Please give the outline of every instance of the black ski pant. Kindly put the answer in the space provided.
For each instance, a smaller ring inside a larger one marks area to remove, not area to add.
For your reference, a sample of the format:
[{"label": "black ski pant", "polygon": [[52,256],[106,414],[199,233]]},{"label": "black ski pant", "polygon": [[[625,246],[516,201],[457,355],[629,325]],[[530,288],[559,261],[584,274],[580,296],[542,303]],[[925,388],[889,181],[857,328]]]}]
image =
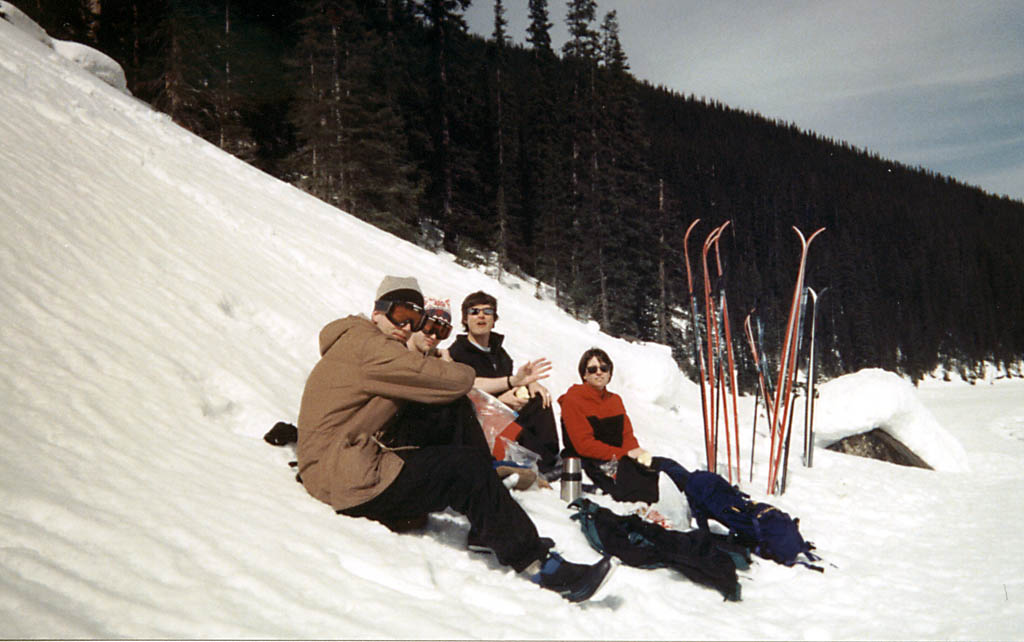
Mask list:
[{"label": "black ski pant", "polygon": [[467,517],[480,542],[494,550],[499,562],[521,571],[534,561],[545,558],[549,548],[540,541],[536,527],[525,512],[512,497],[495,472],[491,455],[471,402],[465,397],[445,405],[407,404],[390,432],[394,440],[391,446],[417,446],[412,449],[395,451],[404,461],[403,468],[393,483],[378,496],[363,504],[339,511],[346,515],[372,519],[393,528],[412,523],[426,514],[451,508]]},{"label": "black ski pant", "polygon": [[515,422],[524,428],[515,441],[541,456],[537,466],[541,473],[547,473],[553,470],[557,464],[560,447],[556,423],[552,407],[543,407],[543,398],[539,395],[534,395],[519,411]]},{"label": "black ski pant", "polygon": [[406,463],[393,483],[378,496],[363,504],[340,511],[349,516],[364,517],[387,523],[449,508],[467,516],[480,541],[494,551],[499,562],[521,572],[533,562],[544,558],[549,550],[540,540],[535,526],[523,509],[516,503],[495,472],[489,452],[471,446],[446,445],[423,447],[398,453]]}]

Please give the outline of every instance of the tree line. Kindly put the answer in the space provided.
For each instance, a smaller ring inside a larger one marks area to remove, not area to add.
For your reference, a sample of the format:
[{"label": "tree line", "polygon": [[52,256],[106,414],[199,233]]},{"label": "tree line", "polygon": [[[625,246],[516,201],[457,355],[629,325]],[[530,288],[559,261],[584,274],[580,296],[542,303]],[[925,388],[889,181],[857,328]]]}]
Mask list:
[{"label": "tree line", "polygon": [[711,275],[727,292],[743,386],[750,390],[754,373],[742,334],[743,319],[753,310],[764,320],[768,350],[780,345],[800,253],[794,225],[806,233],[826,227],[809,254],[807,283],[821,293],[817,349],[825,377],[876,365],[917,379],[939,367],[972,379],[987,361],[1014,375],[1024,352],[1024,203],[994,196],[923,168],[913,168],[783,122],[638,80],[631,75],[615,12],[600,13],[597,0],[566,1],[567,42],[557,51],[552,47],[548,0],[526,0],[530,18],[523,45],[514,44],[505,18],[508,0],[492,0],[493,31],[487,39],[469,34],[463,15],[471,0],[26,0],[20,7],[54,36],[89,43],[123,64],[132,93],[227,151],[371,223],[421,245],[450,252],[460,260],[530,277],[577,318],[595,320],[612,335],[671,344],[681,365],[694,372],[683,233],[699,217],[689,248],[698,289],[703,287],[700,245],[713,228],[731,220],[719,242],[724,276]]}]

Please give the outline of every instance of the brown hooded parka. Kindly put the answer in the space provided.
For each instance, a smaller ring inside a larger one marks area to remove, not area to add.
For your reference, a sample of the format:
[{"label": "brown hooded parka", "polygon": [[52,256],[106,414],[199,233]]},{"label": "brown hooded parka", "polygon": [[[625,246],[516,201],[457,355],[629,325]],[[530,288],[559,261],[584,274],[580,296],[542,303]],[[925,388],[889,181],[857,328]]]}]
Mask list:
[{"label": "brown hooded parka", "polygon": [[384,491],[397,477],[404,463],[400,457],[380,444],[375,435],[391,422],[404,402],[446,403],[454,401],[470,391],[476,374],[470,366],[426,357],[410,350],[400,341],[383,333],[367,317],[354,315],[331,322],[320,332],[320,359],[307,379],[299,413],[297,457],[302,482],[310,494],[340,510],[363,504]]}]

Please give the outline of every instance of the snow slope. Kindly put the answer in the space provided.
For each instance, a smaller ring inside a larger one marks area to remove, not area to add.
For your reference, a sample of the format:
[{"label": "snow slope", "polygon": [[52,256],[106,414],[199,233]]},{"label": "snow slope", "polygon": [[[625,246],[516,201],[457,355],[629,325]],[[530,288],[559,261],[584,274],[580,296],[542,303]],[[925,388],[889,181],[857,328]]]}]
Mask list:
[{"label": "snow slope", "polygon": [[[593,344],[607,349],[617,363],[612,388],[622,394],[645,447],[696,468],[703,448],[698,389],[677,371],[666,347],[613,340],[534,296],[535,285],[509,278],[503,283],[389,236],[229,157],[63,57],[27,30],[0,19],[0,442],[0,638],[48,638],[999,639],[1019,637],[1024,620],[1024,517],[1024,384],[998,380],[977,387],[929,382],[917,391],[882,373],[862,373],[828,383],[816,408],[819,433],[831,438],[883,423],[902,427],[937,472],[905,468],[818,450],[813,470],[792,465],[788,493],[769,500],[795,516],[828,562],[825,574],[760,561],[742,576],[744,601],[734,604],[668,570],[619,569],[599,600],[574,606],[463,547],[469,524],[456,514],[437,514],[421,534],[395,535],[373,522],[337,516],[293,481],[290,450],[270,447],[260,437],[277,420],[294,421],[305,377],[316,360],[319,327],[340,315],[369,311],[374,289],[384,274],[416,274],[427,292],[456,301],[480,287],[498,296],[512,354],[517,361],[546,355],[557,365],[548,386],[557,394],[576,381],[577,356]],[[517,498],[569,559],[596,560],[554,490],[517,493]],[[744,488],[764,500],[767,441],[758,436],[755,481]],[[748,457],[753,400],[741,400],[744,457]]]}]

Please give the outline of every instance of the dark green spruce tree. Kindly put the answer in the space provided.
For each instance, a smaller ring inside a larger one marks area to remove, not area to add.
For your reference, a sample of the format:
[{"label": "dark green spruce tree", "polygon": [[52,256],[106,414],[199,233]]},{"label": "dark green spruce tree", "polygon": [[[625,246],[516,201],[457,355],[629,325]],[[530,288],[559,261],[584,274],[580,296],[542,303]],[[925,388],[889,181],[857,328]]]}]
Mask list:
[{"label": "dark green spruce tree", "polygon": [[570,36],[562,49],[565,64],[570,75],[571,93],[567,104],[569,147],[567,151],[569,164],[568,183],[565,187],[568,197],[567,218],[558,225],[563,240],[558,245],[568,248],[566,273],[564,277],[565,304],[577,317],[587,317],[599,308],[600,293],[604,283],[602,244],[593,242],[596,208],[594,201],[597,191],[595,171],[596,161],[597,119],[596,85],[600,47],[599,36],[593,25],[596,16],[597,4],[594,0],[569,0],[566,21]]},{"label": "dark green spruce tree", "polygon": [[459,49],[465,40],[467,27],[462,13],[470,5],[470,0],[418,0],[413,3],[416,13],[426,25],[430,50],[429,64],[430,122],[433,153],[427,165],[427,183],[424,204],[429,218],[436,220],[444,235],[444,249],[459,256],[464,237],[469,239],[480,235],[478,214],[472,209],[475,204],[459,197],[457,183],[472,182],[472,176],[468,176],[476,166],[475,159],[467,158],[468,152],[460,156],[456,143],[455,129],[460,123],[455,117],[457,99],[463,96],[455,96],[452,68],[458,58]]},{"label": "dark green spruce tree", "polygon": [[354,0],[318,0],[308,5],[309,12],[300,22],[303,35],[298,45],[295,66],[299,90],[295,101],[293,120],[301,142],[292,159],[293,170],[301,176],[300,185],[314,195],[382,228],[407,238],[413,237],[416,221],[416,202],[419,196],[415,169],[408,157],[402,134],[404,126],[390,99],[377,62],[382,42]]}]

